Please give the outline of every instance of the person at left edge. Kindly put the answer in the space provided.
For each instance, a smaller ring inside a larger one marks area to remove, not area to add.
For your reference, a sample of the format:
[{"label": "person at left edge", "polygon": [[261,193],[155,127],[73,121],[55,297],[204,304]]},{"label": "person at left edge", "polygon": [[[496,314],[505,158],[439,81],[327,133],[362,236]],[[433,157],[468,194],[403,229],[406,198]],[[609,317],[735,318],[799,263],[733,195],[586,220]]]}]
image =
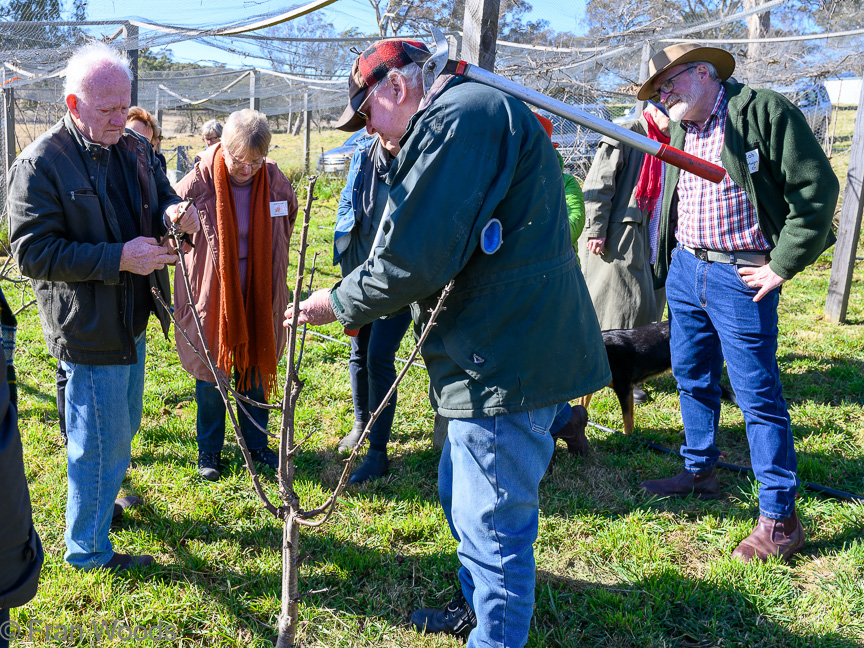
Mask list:
[{"label": "person at left edge", "polygon": [[102,568],[117,571],[152,564],[152,556],[116,553],[109,538],[109,525],[123,504],[114,501],[130,461],[132,440],[141,424],[147,325],[151,313],[155,312],[167,337],[171,318],[150,293],[155,287],[167,303],[171,300],[167,265],[176,261],[176,253],[159,243],[172,222],[183,232],[196,232],[200,226],[195,208],[179,214],[180,199],[171,188],[147,140],[124,127],[130,104],[132,72],[127,58],[104,43],[92,43],[77,49],[66,67],[65,101],[68,111],[62,120],[22,151],[10,169],[8,203],[12,252],[23,274],[31,278],[48,351],[60,361],[68,380],[65,391],[68,482],[64,560],[82,570]]},{"label": "person at left edge", "polygon": [[[32,509],[23,460],[23,451],[17,423],[17,410],[12,381],[12,362],[7,361],[8,352],[7,339],[4,335],[0,364],[2,371],[0,378],[0,495],[0,581],[0,648],[9,648],[9,608],[22,606],[35,596],[44,558],[43,548],[32,520]],[[16,322],[0,289],[0,311],[4,325]]]}]

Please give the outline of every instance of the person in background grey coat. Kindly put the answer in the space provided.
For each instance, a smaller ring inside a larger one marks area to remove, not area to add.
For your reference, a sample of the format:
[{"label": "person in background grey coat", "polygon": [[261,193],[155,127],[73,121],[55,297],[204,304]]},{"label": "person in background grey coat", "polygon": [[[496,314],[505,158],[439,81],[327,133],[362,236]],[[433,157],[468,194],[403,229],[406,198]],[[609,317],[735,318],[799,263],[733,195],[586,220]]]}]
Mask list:
[{"label": "person in background grey coat", "polygon": [[[662,195],[664,163],[615,140],[603,138],[583,186],[586,223],[577,245],[577,249],[588,288],[602,330],[637,328],[661,319],[665,302],[665,290],[654,291],[652,265],[656,250],[657,226]],[[649,102],[639,119],[625,125],[628,129],[662,142],[668,142],[669,118],[661,104]],[[649,399],[641,384],[633,387],[634,403],[644,403]]]},{"label": "person in background grey coat", "polygon": [[[656,199],[649,205],[639,199],[636,192],[646,154],[604,136],[583,185],[586,217],[586,223],[578,243],[578,251],[584,275],[602,330],[637,328],[655,321],[657,311],[650,260],[649,222],[653,205],[660,202]],[[641,135],[649,135],[648,116],[667,138],[669,121],[662,108],[649,103],[641,118],[624,126]]]}]

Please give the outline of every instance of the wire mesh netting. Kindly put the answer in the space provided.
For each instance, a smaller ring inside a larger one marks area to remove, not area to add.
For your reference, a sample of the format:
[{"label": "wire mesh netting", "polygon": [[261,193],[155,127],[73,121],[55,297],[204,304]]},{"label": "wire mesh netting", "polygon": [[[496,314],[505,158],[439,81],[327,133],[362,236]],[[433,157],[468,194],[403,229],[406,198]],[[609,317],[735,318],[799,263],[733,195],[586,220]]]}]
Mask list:
[{"label": "wire mesh netting", "polygon": [[[0,4],[0,54],[4,62],[0,76],[4,89],[13,90],[16,122],[14,147],[19,150],[63,115],[63,66],[75,47],[92,38],[111,41],[124,50],[140,53],[136,103],[155,112],[179,111],[199,117],[171,122],[188,130],[211,116],[219,117],[253,104],[269,116],[293,116],[309,110],[318,124],[326,124],[344,107],[346,80],[355,53],[383,35],[417,35],[433,22],[448,31],[453,55],[460,55],[463,3],[459,0],[318,0],[293,9],[271,0],[187,2],[154,0],[145,6],[109,1],[17,0]],[[695,40],[729,49],[738,61],[735,77],[752,85],[774,87],[786,93],[803,111],[828,151],[834,142],[830,131],[832,106],[822,83],[823,78],[845,74],[860,77],[864,69],[864,8],[858,3],[823,0],[702,0],[698,2],[610,0],[539,0],[531,6],[524,0],[502,0],[495,72],[606,119],[621,119],[633,108],[640,78],[646,77],[646,61],[653,52],[675,42]],[[569,170],[584,176],[600,136],[572,122],[555,118],[555,134]],[[183,56],[166,56],[167,47]]]}]

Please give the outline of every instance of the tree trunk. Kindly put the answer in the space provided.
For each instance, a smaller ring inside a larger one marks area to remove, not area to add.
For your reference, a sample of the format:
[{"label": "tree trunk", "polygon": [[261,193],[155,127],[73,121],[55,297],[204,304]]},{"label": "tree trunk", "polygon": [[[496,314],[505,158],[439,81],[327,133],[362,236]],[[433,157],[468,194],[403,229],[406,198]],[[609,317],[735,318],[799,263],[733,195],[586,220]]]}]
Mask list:
[{"label": "tree trunk", "polygon": [[291,134],[295,136],[299,135],[303,122],[303,114],[302,110],[297,116],[294,126],[291,129]]},{"label": "tree trunk", "polygon": [[283,561],[281,611],[278,624],[278,636],[275,648],[295,648],[295,636],[299,604],[298,576],[299,554],[299,525],[294,521],[294,516],[289,514],[283,524],[283,544],[282,549]]},{"label": "tree trunk", "polygon": [[[766,51],[765,45],[761,43],[748,43],[746,59],[744,67],[745,83],[752,84],[759,81],[760,70],[764,71]],[[761,39],[767,37],[770,30],[770,11],[765,11],[761,13],[749,15],[746,19],[748,27],[748,39]],[[765,3],[765,0],[743,0],[743,6],[744,10],[755,8]]]}]

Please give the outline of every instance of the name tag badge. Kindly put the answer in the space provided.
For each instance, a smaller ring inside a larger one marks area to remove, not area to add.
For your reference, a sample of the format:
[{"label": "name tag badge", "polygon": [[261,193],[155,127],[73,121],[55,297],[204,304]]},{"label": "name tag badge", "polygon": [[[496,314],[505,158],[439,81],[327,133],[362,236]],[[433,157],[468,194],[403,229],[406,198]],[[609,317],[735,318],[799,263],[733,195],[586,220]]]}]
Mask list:
[{"label": "name tag badge", "polygon": [[276,201],[274,202],[270,202],[270,214],[272,218],[286,216],[288,215],[288,205],[287,201]]},{"label": "name tag badge", "polygon": [[748,167],[750,174],[757,172],[759,168],[759,154],[758,150],[754,149],[746,153],[746,159]]}]

